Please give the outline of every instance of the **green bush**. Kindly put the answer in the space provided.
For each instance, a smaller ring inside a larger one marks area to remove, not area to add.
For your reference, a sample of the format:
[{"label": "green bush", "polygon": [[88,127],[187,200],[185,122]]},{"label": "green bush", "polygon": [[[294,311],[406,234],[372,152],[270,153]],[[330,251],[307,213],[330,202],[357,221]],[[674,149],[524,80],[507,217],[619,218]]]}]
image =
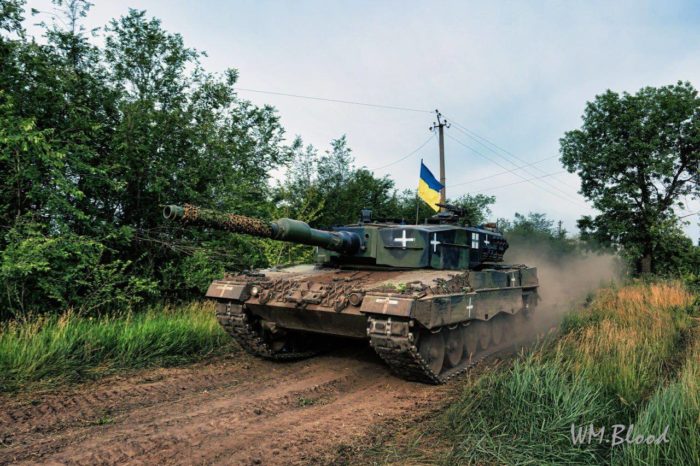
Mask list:
[{"label": "green bush", "polygon": [[101,242],[87,237],[70,234],[51,236],[44,233],[39,225],[24,224],[19,227],[13,228],[7,236],[8,244],[4,250],[0,250],[0,306],[0,317],[20,317],[27,313],[39,313],[72,308],[84,314],[100,310],[114,310],[125,311],[142,302],[145,296],[157,294],[156,284],[153,280],[129,275],[129,261],[114,260],[110,262],[103,261],[109,251]]}]

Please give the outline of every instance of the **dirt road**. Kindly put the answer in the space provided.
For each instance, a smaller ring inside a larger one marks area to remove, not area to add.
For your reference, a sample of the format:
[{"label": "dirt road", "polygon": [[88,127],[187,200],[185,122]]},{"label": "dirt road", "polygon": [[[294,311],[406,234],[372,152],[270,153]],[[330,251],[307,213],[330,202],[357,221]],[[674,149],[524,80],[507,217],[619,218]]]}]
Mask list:
[{"label": "dirt road", "polygon": [[186,367],[147,371],[128,377],[117,377],[80,386],[65,392],[21,400],[0,397],[0,464],[166,464],[304,464],[329,462],[339,446],[360,443],[373,427],[389,421],[410,421],[439,405],[438,400],[451,389],[407,382],[394,377],[368,347],[354,346],[311,359],[292,363],[273,363],[251,357],[243,353],[211,363]]}]

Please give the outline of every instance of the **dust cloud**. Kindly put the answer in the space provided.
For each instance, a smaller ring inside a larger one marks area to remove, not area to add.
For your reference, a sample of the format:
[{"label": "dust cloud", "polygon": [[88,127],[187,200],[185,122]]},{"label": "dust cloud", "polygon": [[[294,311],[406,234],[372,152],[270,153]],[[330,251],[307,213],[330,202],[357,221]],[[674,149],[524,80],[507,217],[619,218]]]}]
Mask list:
[{"label": "dust cloud", "polygon": [[609,254],[574,252],[576,253],[555,254],[548,245],[528,243],[510,247],[504,258],[504,263],[521,264],[537,268],[540,286],[538,291],[540,300],[534,313],[531,331],[537,334],[555,330],[565,314],[581,304],[589,293],[603,286],[621,280],[625,273],[624,263],[619,257]]}]

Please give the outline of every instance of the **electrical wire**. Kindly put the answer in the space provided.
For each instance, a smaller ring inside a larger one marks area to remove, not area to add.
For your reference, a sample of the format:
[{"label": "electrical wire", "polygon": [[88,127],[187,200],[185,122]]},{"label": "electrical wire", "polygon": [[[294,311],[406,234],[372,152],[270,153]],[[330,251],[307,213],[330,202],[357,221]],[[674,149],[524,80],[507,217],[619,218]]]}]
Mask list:
[{"label": "electrical wire", "polygon": [[537,177],[529,179],[516,172],[516,169],[510,169],[499,162],[487,156],[470,146],[448,134],[447,137],[487,160],[499,166],[509,172],[521,178],[526,181],[528,181],[534,186],[562,200],[569,202],[578,206],[589,207],[584,204],[566,197],[564,197],[554,192],[549,190],[538,184],[534,183],[534,180],[538,179]]},{"label": "electrical wire", "polygon": [[556,172],[547,174],[511,183],[494,187],[489,188],[484,190],[473,192],[476,194],[478,194],[511,186],[545,178],[555,176],[559,174],[566,173],[566,170]]},{"label": "electrical wire", "polygon": [[435,138],[434,132],[426,141],[417,148],[408,154],[388,164],[378,167],[368,169],[371,171],[379,170],[396,164],[410,157],[418,152],[430,142]]},{"label": "electrical wire", "polygon": [[[511,163],[515,164],[509,157],[520,163],[525,163],[526,161],[484,137],[467,128],[463,125],[451,119],[451,122],[457,131],[459,131],[483,147],[507,161]],[[543,181],[544,184],[561,193],[566,196],[573,197],[567,192],[547,181]],[[558,182],[567,187],[569,186],[562,181],[555,178],[553,180]],[[534,176],[536,173],[532,173],[528,170],[523,170],[528,174]],[[508,157],[502,155],[506,154]],[[502,154],[497,151],[503,152]]]},{"label": "electrical wire", "polygon": [[[482,143],[477,139],[473,137],[468,133],[460,128],[456,123],[455,128],[462,133],[466,135],[476,142],[507,162],[511,164],[515,165],[516,163],[488,146]],[[543,181],[542,183],[551,188],[557,191],[561,194],[571,199],[576,199],[567,192],[547,181]],[[527,169],[522,169],[526,174],[531,176],[535,176],[536,174]],[[512,155],[513,159],[520,163],[524,163],[524,160],[516,156]]]},{"label": "electrical wire", "polygon": [[[449,137],[470,150],[506,170],[506,173],[512,173],[542,190],[554,196],[580,206],[587,206],[577,201],[575,197],[542,179],[554,175],[550,174],[538,177],[526,178],[515,171],[522,170],[531,175],[533,174],[526,168],[535,165],[535,163],[528,163],[484,137],[470,130],[445,114],[445,117],[454,125],[456,129],[485,148],[512,164],[513,162],[497,151],[500,151],[526,165],[516,166],[513,170],[508,168],[448,134]],[[387,105],[312,96],[264,90],[247,88],[237,88],[238,91],[273,95],[319,101],[338,103],[376,108],[422,113],[433,113],[433,111],[407,107]],[[416,150],[389,164],[369,170],[378,170],[395,164],[406,159],[417,152],[429,142],[428,140]],[[549,187],[559,192],[559,195],[533,182],[535,180],[540,180]],[[497,175],[484,178],[487,179]],[[467,184],[467,182],[459,184]]]},{"label": "electrical wire", "polygon": [[[480,178],[470,180],[446,186],[448,188],[456,187],[489,179],[506,174],[511,173],[511,171],[502,171],[497,173]],[[518,167],[515,167],[515,169],[520,169],[529,166],[535,165],[558,157],[557,155],[549,157]]]},{"label": "electrical wire", "polygon": [[297,98],[329,102],[339,103],[385,109],[404,111],[423,113],[432,113],[432,111],[412,108],[397,106],[386,105],[336,99],[310,96],[286,93],[271,91],[261,90],[246,88],[236,88],[237,91],[241,91],[273,95]]}]

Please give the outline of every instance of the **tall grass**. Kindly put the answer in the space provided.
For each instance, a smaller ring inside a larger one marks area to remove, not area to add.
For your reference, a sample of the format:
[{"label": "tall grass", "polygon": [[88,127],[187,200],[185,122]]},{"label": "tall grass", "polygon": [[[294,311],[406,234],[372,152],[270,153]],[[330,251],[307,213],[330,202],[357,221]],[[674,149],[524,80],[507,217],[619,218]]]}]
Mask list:
[{"label": "tall grass", "polygon": [[593,443],[580,448],[571,448],[570,425],[611,419],[615,412],[614,404],[604,396],[600,387],[589,383],[584,378],[575,376],[568,368],[542,359],[538,354],[517,362],[508,370],[484,376],[475,387],[468,389],[460,400],[449,408],[441,420],[443,436],[455,446],[445,462],[449,464],[598,464],[603,456],[600,445]]},{"label": "tall grass", "polygon": [[101,376],[118,370],[177,364],[194,360],[213,353],[229,349],[231,340],[222,330],[216,321],[211,304],[192,304],[178,308],[157,308],[143,313],[97,318],[88,318],[69,312],[59,317],[43,317],[13,322],[0,327],[0,391],[13,391],[40,386],[80,381]]},{"label": "tall grass", "polygon": [[566,332],[552,353],[553,359],[570,364],[573,371],[591,382],[602,386],[608,395],[618,398],[621,403],[633,411],[657,385],[664,376],[664,370],[676,353],[684,333],[692,323],[689,311],[695,297],[679,282],[661,282],[649,284],[640,283],[616,289],[602,289],[584,312],[569,314],[561,326]]},{"label": "tall grass", "polygon": [[613,459],[616,464],[632,465],[645,464],[649,465],[660,464],[691,464],[700,465],[700,331],[696,331],[683,366],[677,379],[668,385],[659,387],[635,420],[635,430],[639,432],[651,432],[660,433],[668,426],[668,442],[658,445],[632,444],[619,451],[614,451]]},{"label": "tall grass", "polygon": [[[695,298],[678,281],[648,284],[639,283],[621,288],[612,288],[599,291],[586,309],[568,317],[562,324],[563,334],[560,339],[516,363],[507,370],[485,375],[475,386],[469,388],[439,421],[442,435],[455,445],[444,462],[451,464],[596,464],[614,462],[637,464],[640,459],[648,460],[645,464],[659,464],[662,458],[670,464],[696,464],[700,449],[697,444],[688,443],[689,436],[697,430],[698,373],[696,364],[688,364],[676,381],[666,386],[676,375],[673,371],[683,349],[682,341],[692,324],[691,312]],[[583,445],[573,445],[570,426],[594,425],[598,427],[637,423],[635,431],[658,435],[663,432],[662,423],[676,423],[674,447],[661,450],[655,445],[640,447],[623,446],[612,452],[609,444],[596,442]],[[688,356],[688,360],[700,360],[694,352]]]}]

